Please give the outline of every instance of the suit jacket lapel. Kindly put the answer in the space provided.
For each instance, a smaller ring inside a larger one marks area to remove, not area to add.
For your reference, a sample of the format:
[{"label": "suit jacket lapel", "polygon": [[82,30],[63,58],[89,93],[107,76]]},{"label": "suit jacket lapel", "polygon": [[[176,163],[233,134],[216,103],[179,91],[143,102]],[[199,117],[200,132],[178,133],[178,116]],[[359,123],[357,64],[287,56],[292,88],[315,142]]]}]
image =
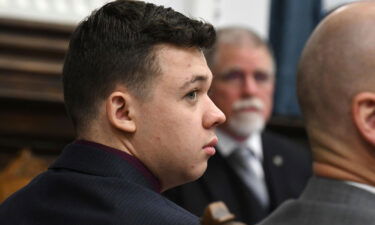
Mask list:
[{"label": "suit jacket lapel", "polygon": [[268,190],[270,197],[270,209],[272,210],[283,201],[285,197],[285,193],[289,193],[288,192],[286,184],[285,186],[286,180],[284,180],[285,175],[282,168],[283,166],[285,156],[280,152],[278,150],[278,146],[276,146],[272,140],[269,140],[269,136],[266,134],[262,134],[263,156],[263,166]]}]

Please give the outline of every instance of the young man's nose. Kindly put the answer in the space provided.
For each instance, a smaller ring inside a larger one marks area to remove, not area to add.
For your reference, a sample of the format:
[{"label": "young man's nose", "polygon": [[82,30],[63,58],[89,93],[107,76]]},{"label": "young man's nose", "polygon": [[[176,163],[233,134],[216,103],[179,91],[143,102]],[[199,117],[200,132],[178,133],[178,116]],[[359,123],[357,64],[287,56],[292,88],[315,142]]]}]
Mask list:
[{"label": "young man's nose", "polygon": [[204,128],[209,129],[219,125],[225,122],[226,118],[223,112],[215,105],[211,99],[209,99],[208,108],[208,109],[205,114],[203,120],[203,124]]}]

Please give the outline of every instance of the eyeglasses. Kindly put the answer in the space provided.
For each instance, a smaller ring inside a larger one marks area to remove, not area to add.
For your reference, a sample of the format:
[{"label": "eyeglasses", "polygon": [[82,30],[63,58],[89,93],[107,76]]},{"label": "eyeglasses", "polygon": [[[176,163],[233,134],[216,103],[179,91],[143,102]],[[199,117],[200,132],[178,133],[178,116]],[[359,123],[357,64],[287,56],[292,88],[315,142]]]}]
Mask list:
[{"label": "eyeglasses", "polygon": [[[249,76],[244,71],[240,70],[231,70],[227,72],[222,74],[218,74],[215,78],[217,80],[227,83],[228,85],[239,86],[243,84],[245,82],[246,76]],[[272,83],[274,79],[274,75],[263,71],[255,71],[254,73],[250,74],[258,85],[261,85],[268,84]]]}]

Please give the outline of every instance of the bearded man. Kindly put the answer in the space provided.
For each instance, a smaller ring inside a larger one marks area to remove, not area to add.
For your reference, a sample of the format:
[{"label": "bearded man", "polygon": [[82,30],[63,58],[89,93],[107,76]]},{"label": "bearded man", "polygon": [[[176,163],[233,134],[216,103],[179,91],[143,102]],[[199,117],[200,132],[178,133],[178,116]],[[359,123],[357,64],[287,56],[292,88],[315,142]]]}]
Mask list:
[{"label": "bearded man", "polygon": [[265,41],[252,31],[244,28],[230,27],[217,30],[217,40],[212,51],[206,53],[207,62],[214,76],[210,95],[213,101],[224,113],[227,119],[225,123],[219,126],[216,132],[219,139],[217,147],[218,153],[208,161],[208,169],[201,179],[197,181],[172,190],[166,193],[169,198],[193,213],[201,215],[206,205],[213,201],[224,201],[231,212],[235,214],[238,219],[249,224],[254,224],[266,216],[285,200],[298,197],[311,175],[311,158],[308,151],[277,135],[264,130],[265,125],[270,116],[272,109],[275,78],[275,65],[270,48]]}]

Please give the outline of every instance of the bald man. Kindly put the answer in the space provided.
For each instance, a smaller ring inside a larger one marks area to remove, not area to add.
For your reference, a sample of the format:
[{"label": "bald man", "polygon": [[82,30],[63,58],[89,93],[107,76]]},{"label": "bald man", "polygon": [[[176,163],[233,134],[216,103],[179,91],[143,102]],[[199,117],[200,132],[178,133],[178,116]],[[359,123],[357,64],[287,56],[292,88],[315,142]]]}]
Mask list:
[{"label": "bald man", "polygon": [[260,225],[332,225],[375,224],[375,60],[375,1],[365,1],[346,5],[337,9],[324,19],[311,36],[305,48],[299,65],[298,80],[298,97],[305,117],[307,129],[314,157],[314,171],[316,176],[311,179],[299,200],[286,202]]}]

